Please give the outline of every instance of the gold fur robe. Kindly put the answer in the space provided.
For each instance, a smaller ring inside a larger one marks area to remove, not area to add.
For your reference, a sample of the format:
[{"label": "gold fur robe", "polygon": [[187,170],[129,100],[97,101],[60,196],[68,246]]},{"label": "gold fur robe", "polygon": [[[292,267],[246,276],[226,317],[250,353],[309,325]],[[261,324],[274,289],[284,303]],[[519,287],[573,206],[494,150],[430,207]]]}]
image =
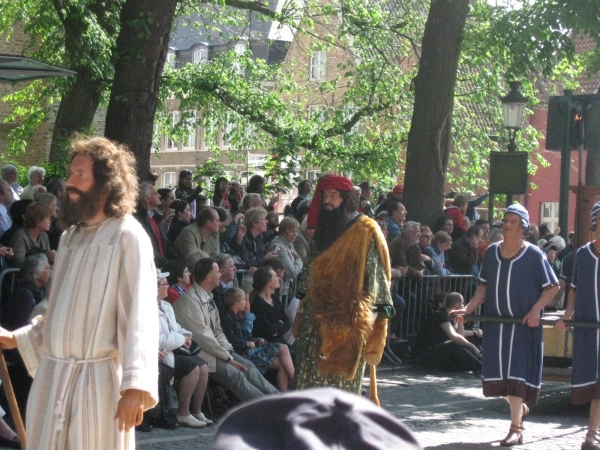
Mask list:
[{"label": "gold fur robe", "polygon": [[[375,318],[380,321],[391,317],[392,303],[390,291],[390,267],[387,246],[377,223],[365,216],[357,216],[349,225],[341,237],[329,248],[319,255],[312,247],[304,271],[299,282],[299,292],[306,292],[298,312],[302,314],[298,344],[294,382],[295,389],[332,386],[357,394],[361,393],[365,362],[365,347],[372,332]],[[387,320],[383,320],[383,333],[386,332]],[[380,351],[376,358],[378,362],[381,357]]]}]

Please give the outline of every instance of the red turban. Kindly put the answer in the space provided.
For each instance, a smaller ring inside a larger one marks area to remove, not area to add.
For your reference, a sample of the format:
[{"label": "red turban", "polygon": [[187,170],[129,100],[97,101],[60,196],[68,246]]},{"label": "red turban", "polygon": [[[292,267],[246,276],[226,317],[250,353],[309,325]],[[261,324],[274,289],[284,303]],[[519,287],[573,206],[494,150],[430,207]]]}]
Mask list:
[{"label": "red turban", "polygon": [[321,205],[321,195],[323,191],[331,189],[349,192],[353,190],[353,184],[351,180],[345,177],[332,174],[328,174],[320,177],[318,181],[308,214],[307,223],[307,228],[315,228],[318,222]]}]

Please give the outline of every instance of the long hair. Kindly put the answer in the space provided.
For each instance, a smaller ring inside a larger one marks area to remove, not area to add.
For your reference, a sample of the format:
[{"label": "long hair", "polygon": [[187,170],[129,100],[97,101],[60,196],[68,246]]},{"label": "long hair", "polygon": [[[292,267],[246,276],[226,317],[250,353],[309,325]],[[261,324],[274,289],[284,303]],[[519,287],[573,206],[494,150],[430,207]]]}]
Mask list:
[{"label": "long hair", "polygon": [[132,214],[135,210],[138,193],[138,182],[136,174],[136,162],[134,156],[125,145],[118,144],[103,137],[88,138],[84,137],[76,137],[71,144],[73,149],[71,161],[77,156],[90,156],[93,161],[93,172],[96,187],[109,194],[103,212],[109,217],[121,217],[127,214]]},{"label": "long hair", "polygon": [[[215,182],[214,185],[213,199],[215,198],[219,198],[219,202],[221,200],[223,196],[227,196],[228,194],[228,190],[225,191],[224,195],[220,193],[219,187],[220,183],[224,181],[228,181],[229,180],[225,177],[218,177]],[[218,204],[214,206],[219,206]]]}]

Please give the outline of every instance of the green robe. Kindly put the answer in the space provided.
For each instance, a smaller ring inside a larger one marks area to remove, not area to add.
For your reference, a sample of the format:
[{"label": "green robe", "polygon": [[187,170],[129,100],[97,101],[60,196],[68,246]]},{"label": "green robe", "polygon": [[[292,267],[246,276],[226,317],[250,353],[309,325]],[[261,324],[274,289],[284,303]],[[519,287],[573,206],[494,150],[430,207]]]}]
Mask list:
[{"label": "green robe", "polygon": [[[342,376],[325,375],[320,373],[317,367],[315,357],[315,350],[318,331],[312,318],[312,301],[308,298],[303,301],[300,311],[303,314],[299,337],[297,343],[296,370],[294,380],[294,389],[301,389],[330,386],[360,395],[362,390],[362,380],[365,366],[364,347],[356,374],[352,380]],[[389,283],[386,278],[385,269],[380,259],[375,242],[371,240],[368,251],[365,272],[364,287],[365,291],[377,294],[373,310],[381,317],[391,318],[392,302]],[[308,257],[298,284],[298,292],[303,293],[307,292],[310,281],[309,272],[310,263],[320,255],[311,245]],[[344,239],[344,234],[338,239]],[[349,226],[353,226],[353,220]]]}]

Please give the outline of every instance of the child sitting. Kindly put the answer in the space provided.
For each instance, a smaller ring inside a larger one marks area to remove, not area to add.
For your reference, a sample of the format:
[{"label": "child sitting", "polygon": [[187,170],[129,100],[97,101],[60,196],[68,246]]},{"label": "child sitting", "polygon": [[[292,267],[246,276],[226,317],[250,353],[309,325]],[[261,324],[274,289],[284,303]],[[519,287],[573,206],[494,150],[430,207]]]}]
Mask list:
[{"label": "child sitting", "polygon": [[278,389],[282,392],[287,392],[289,380],[294,377],[294,366],[287,346],[283,344],[270,343],[262,338],[253,338],[251,331],[247,329],[248,323],[244,321],[243,313],[249,303],[249,298],[245,292],[237,288],[231,288],[224,293],[224,302],[227,309],[222,320],[223,331],[233,347],[235,352],[251,361],[263,375],[269,369],[277,370],[277,379]]}]

